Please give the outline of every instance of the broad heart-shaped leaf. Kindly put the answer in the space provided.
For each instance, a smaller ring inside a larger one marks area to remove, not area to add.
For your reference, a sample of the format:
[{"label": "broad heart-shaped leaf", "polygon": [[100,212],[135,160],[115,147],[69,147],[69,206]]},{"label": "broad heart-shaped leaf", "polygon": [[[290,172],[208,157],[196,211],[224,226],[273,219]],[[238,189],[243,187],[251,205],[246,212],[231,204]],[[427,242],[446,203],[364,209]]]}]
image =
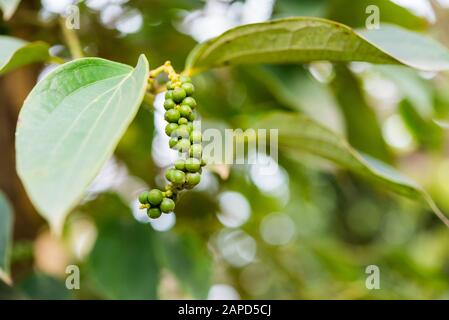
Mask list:
[{"label": "broad heart-shaped leaf", "polygon": [[16,10],[20,2],[20,0],[0,0],[0,9],[2,10],[3,14],[3,19],[5,20],[9,20]]},{"label": "broad heart-shaped leaf", "polygon": [[67,63],[55,69],[36,85],[27,98],[20,113],[16,133],[16,146],[17,170],[30,198],[42,216],[48,220],[53,230],[59,232],[68,213],[77,203],[106,160],[111,156],[117,144],[135,115],[144,97],[149,70],[148,62],[142,54],[135,68],[122,64],[98,58],[84,58]]},{"label": "broad heart-shaped leaf", "polygon": [[36,62],[48,60],[50,56],[48,51],[49,47],[46,43],[38,41],[30,43],[23,40],[7,36],[0,36],[0,75],[2,74],[20,67],[24,65]]},{"label": "broad heart-shaped leaf", "polygon": [[11,284],[10,271],[10,254],[11,250],[12,238],[13,216],[12,209],[7,199],[4,194],[0,191],[0,280],[2,280],[6,283]]},{"label": "broad heart-shaped leaf", "polygon": [[273,129],[278,129],[279,148],[288,154],[297,157],[300,152],[305,152],[333,162],[338,165],[370,180],[382,187],[386,189],[416,200],[420,200],[426,203],[443,222],[449,227],[449,221],[439,209],[431,198],[423,189],[420,185],[408,178],[402,175],[394,169],[378,160],[363,154],[351,147],[342,137],[306,116],[299,114],[277,112],[268,115],[258,121],[254,126],[258,128]]},{"label": "broad heart-shaped leaf", "polygon": [[308,17],[296,17],[240,26],[230,30],[217,37],[199,45],[193,49],[187,60],[186,69],[192,74],[214,67],[248,63],[302,63],[322,60],[346,62],[353,61],[361,61],[382,64],[402,64],[423,70],[436,71],[449,69],[449,51],[441,45],[434,41],[423,36],[398,27],[383,25],[377,30],[371,30],[358,33],[345,25],[325,19]]}]

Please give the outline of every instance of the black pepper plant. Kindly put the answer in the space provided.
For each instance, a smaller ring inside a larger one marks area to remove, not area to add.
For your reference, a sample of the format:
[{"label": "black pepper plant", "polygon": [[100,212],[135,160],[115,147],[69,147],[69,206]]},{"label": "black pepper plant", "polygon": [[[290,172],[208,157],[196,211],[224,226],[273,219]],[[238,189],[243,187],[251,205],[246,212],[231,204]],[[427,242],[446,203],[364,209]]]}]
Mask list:
[{"label": "black pepper plant", "polygon": [[[243,64],[298,64],[326,60],[340,66],[353,61],[361,61],[376,64],[396,64],[419,70],[438,72],[449,69],[449,52],[440,44],[417,33],[386,24],[375,30],[355,30],[334,21],[311,17],[293,17],[237,27],[195,47],[187,57],[185,68],[180,74],[176,73],[170,63],[151,69],[145,55],[141,54],[135,67],[95,57],[77,57],[67,62],[48,53],[49,44],[41,42],[30,43],[8,36],[0,36],[0,75],[29,63],[42,61],[60,64],[38,83],[27,97],[21,110],[16,132],[16,149],[17,171],[30,198],[38,211],[50,224],[54,231],[61,232],[66,216],[80,202],[87,188],[107,159],[111,157],[116,146],[136,114],[144,99],[151,101],[155,92],[165,92],[165,133],[170,137],[169,147],[178,151],[179,157],[165,173],[167,184],[163,189],[154,188],[139,195],[140,206],[154,219],[175,209],[176,200],[181,190],[192,189],[200,182],[202,169],[205,163],[202,157],[202,134],[195,126],[198,109],[197,102],[193,96],[195,91],[191,78],[210,69]],[[262,116],[249,125],[253,128],[279,129],[279,152],[292,149],[312,154],[327,160],[366,178],[383,188],[424,202],[449,226],[448,221],[422,187],[396,172],[388,165],[356,149],[332,131],[301,113],[273,112]],[[167,74],[169,80],[165,87],[158,84],[156,78],[161,73]]]}]

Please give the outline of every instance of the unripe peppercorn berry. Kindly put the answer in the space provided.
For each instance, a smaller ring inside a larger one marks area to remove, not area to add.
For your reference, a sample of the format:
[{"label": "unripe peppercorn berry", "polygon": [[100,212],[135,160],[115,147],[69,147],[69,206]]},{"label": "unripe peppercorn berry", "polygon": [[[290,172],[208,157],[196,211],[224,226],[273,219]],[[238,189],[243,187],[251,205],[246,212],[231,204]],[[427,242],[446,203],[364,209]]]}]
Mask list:
[{"label": "unripe peppercorn berry", "polygon": [[203,159],[201,159],[201,165],[202,167],[207,165],[206,161]]},{"label": "unripe peppercorn berry", "polygon": [[191,107],[192,109],[196,107],[197,105],[196,100],[194,98],[190,97],[186,97],[182,102],[183,105],[187,105]]},{"label": "unripe peppercorn berry", "polygon": [[175,147],[177,151],[185,152],[189,151],[190,145],[191,147],[190,140],[188,139],[183,139],[179,140]]},{"label": "unripe peppercorn berry", "polygon": [[181,76],[180,77],[180,81],[183,83],[189,83],[191,82],[191,78],[188,76],[183,75]]},{"label": "unripe peppercorn berry", "polygon": [[178,125],[174,123],[170,123],[166,125],[165,129],[165,133],[169,136],[171,136],[174,131],[178,128]]},{"label": "unripe peppercorn berry", "polygon": [[197,131],[195,130],[190,133],[190,139],[192,143],[196,144],[201,143],[202,139],[202,135],[200,131]]},{"label": "unripe peppercorn berry", "polygon": [[187,173],[186,178],[186,183],[191,186],[195,186],[196,185],[201,181],[201,177],[200,173]]},{"label": "unripe peppercorn berry", "polygon": [[191,107],[185,104],[182,104],[179,109],[180,114],[183,118],[184,117],[188,118],[192,113],[192,109],[190,108]]},{"label": "unripe peppercorn berry", "polygon": [[163,198],[163,196],[162,191],[161,191],[157,189],[154,189],[150,191],[148,195],[148,200],[150,204],[154,206],[158,206],[161,202]]},{"label": "unripe peppercorn berry", "polygon": [[174,170],[170,177],[171,179],[170,181],[175,184],[177,185],[181,185],[185,183],[186,176],[184,172],[179,170]]},{"label": "unripe peppercorn berry", "polygon": [[177,123],[180,117],[180,112],[174,109],[169,109],[171,110],[166,111],[164,116],[166,121],[173,123]]},{"label": "unripe peppercorn berry", "polygon": [[182,89],[184,89],[184,92],[185,90],[187,96],[191,96],[194,93],[195,89],[193,84],[189,83],[186,83],[182,84]]},{"label": "unripe peppercorn berry", "polygon": [[153,218],[151,219],[156,219],[160,217],[161,215],[161,210],[158,208],[151,208],[147,210],[147,213],[148,217]]},{"label": "unripe peppercorn berry", "polygon": [[177,144],[178,142],[178,138],[173,137],[173,139],[172,137],[169,141],[169,146],[170,148],[174,148]]},{"label": "unripe peppercorn berry", "polygon": [[139,202],[142,204],[146,204],[150,203],[148,201],[148,196],[149,192],[148,191],[144,191],[139,194]]},{"label": "unripe peppercorn berry", "polygon": [[173,90],[174,88],[174,87],[171,81],[168,81],[166,84],[166,88],[169,90]]},{"label": "unripe peppercorn berry", "polygon": [[173,109],[176,105],[174,101],[171,99],[166,99],[164,102],[164,109],[169,110],[169,109]]},{"label": "unripe peppercorn berry", "polygon": [[167,90],[165,94],[165,99],[172,99],[173,97],[173,90]]},{"label": "unripe peppercorn berry", "polygon": [[178,103],[180,103],[186,96],[186,91],[184,89],[180,88],[175,88],[173,92],[173,100]]},{"label": "unripe peppercorn berry", "polygon": [[192,172],[197,172],[200,168],[200,160],[199,160],[195,158],[188,158],[185,162],[185,167],[187,171]]},{"label": "unripe peppercorn berry", "polygon": [[196,157],[194,158],[200,159],[202,154],[202,146],[199,144],[195,144],[191,146],[189,150],[189,153],[191,157]]},{"label": "unripe peppercorn berry", "polygon": [[177,160],[176,160],[174,164],[176,169],[179,170],[184,170],[185,168],[185,161],[183,159],[179,159]]},{"label": "unripe peppercorn berry", "polygon": [[187,121],[189,120],[183,117],[181,117],[178,121],[178,123],[179,125],[188,124],[189,121]]},{"label": "unripe peppercorn berry", "polygon": [[196,119],[196,117],[195,113],[192,112],[188,117],[188,120],[192,122]]},{"label": "unripe peppercorn berry", "polygon": [[174,132],[175,137],[179,137],[187,139],[190,135],[190,133],[187,126],[185,125],[180,125]]},{"label": "unripe peppercorn berry", "polygon": [[172,181],[172,177],[175,170],[174,168],[171,168],[167,170],[165,174],[166,179],[170,181]]},{"label": "unripe peppercorn berry", "polygon": [[164,213],[168,213],[173,211],[175,207],[175,203],[172,199],[166,198],[164,198],[161,203],[160,208],[160,210]]}]

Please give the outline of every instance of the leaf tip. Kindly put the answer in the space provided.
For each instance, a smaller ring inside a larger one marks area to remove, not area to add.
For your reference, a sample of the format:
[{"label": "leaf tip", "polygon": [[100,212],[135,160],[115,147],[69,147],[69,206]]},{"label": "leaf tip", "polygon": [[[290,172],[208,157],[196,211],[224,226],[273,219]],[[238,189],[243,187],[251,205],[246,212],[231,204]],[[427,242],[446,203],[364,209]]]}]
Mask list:
[{"label": "leaf tip", "polygon": [[136,68],[137,68],[138,65],[143,64],[144,64],[146,68],[148,71],[149,73],[149,63],[147,57],[146,58],[145,54],[140,54],[138,60]]}]

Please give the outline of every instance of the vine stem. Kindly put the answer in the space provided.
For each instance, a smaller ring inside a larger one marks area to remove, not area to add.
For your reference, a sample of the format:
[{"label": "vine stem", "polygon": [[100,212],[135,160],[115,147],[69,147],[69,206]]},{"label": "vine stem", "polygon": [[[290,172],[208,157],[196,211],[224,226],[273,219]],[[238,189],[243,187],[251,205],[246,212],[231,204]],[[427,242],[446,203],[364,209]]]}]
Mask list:
[{"label": "vine stem", "polygon": [[163,73],[167,74],[170,81],[174,87],[180,87],[181,85],[180,75],[176,73],[170,61],[166,61],[164,64],[150,71],[150,73],[147,81],[148,81],[147,91],[148,97],[147,96],[148,101],[155,98],[153,96],[166,90],[166,86],[158,86],[155,80],[157,76]]},{"label": "vine stem", "polygon": [[67,28],[65,23],[65,19],[62,17],[59,18],[59,22],[63,35],[64,39],[68,47],[73,59],[76,59],[84,57],[84,55],[81,44],[77,35],[74,29]]}]

